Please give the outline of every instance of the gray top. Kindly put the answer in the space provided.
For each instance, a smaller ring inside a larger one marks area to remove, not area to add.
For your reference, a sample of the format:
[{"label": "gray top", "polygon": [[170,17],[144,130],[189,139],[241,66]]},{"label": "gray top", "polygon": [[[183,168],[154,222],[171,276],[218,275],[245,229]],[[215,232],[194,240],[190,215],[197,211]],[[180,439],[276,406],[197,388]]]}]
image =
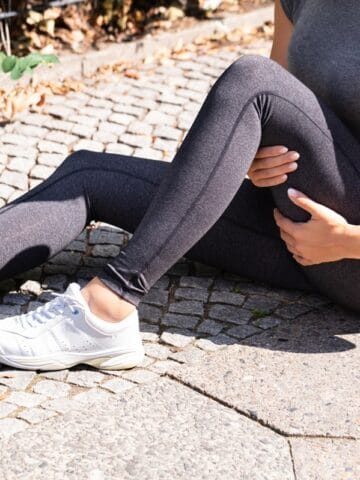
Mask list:
[{"label": "gray top", "polygon": [[289,44],[288,59],[288,67],[290,71],[313,91],[317,95],[326,101],[350,129],[359,141],[360,139],[360,0],[281,0],[284,11],[294,25],[294,32]]}]

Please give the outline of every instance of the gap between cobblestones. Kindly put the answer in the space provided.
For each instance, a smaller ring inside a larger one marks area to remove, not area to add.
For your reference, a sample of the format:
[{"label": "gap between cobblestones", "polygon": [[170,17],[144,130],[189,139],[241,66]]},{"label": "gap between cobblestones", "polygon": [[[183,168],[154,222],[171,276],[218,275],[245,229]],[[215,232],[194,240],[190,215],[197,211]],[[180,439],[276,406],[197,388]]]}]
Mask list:
[{"label": "gap between cobblestones", "polygon": [[287,439],[287,443],[289,448],[289,453],[291,460],[292,467],[292,471],[294,476],[294,480],[297,480],[297,477],[295,463],[292,447],[291,443],[289,439]]},{"label": "gap between cobblestones", "polygon": [[293,438],[308,439],[335,440],[346,440],[355,441],[360,440],[356,437],[352,436],[317,435],[306,434],[306,435],[288,433],[265,421],[250,412],[247,412],[234,406],[222,399],[203,390],[197,386],[180,379],[177,376],[170,373],[165,373],[165,376],[177,382],[186,387],[191,389],[204,396],[222,405],[235,411],[239,414],[257,423],[263,427],[289,440]]}]

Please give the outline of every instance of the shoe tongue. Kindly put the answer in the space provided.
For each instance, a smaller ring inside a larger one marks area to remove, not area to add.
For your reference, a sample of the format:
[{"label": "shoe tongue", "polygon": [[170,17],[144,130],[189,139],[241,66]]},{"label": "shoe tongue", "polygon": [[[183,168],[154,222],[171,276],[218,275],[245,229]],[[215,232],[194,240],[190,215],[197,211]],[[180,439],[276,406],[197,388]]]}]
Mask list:
[{"label": "shoe tongue", "polygon": [[65,292],[67,294],[69,294],[75,298],[80,304],[84,306],[87,311],[89,311],[89,307],[84,297],[81,292],[81,288],[79,284],[75,282],[71,282],[68,286]]},{"label": "shoe tongue", "polygon": [[77,300],[81,304],[85,307],[86,311],[86,319],[87,323],[99,332],[103,334],[113,334],[118,332],[122,330],[132,321],[133,315],[127,316],[130,318],[117,322],[108,322],[100,318],[91,311],[89,306],[82,294],[80,285],[75,282],[69,284],[67,288],[65,293],[69,294]]}]

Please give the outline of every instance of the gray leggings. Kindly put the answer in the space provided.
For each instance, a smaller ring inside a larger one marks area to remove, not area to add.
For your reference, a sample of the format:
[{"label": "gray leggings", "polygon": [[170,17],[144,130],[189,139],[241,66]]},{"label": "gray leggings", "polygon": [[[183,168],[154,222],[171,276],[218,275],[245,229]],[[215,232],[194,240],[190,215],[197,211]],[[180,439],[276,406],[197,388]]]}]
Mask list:
[{"label": "gray leggings", "polygon": [[[197,260],[271,285],[323,293],[336,302],[360,312],[360,266],[358,260],[346,260],[305,267],[299,265],[288,251],[273,220],[273,209],[276,205],[283,214],[297,221],[306,221],[310,216],[289,201],[286,191],[290,185],[343,215],[351,224],[360,224],[359,142],[339,118],[300,81],[272,60],[257,55],[248,55],[240,58],[227,68],[214,84],[184,140],[171,163],[122,155],[81,150],[69,155],[50,177],[31,190],[0,209],[0,279],[4,279],[43,263],[67,246],[94,219],[118,226],[134,234],[127,246],[104,266],[98,275],[104,283],[120,296],[137,306],[152,285],[181,257]],[[300,153],[299,166],[282,185],[270,188],[256,188],[245,177],[259,146],[281,144]]]}]

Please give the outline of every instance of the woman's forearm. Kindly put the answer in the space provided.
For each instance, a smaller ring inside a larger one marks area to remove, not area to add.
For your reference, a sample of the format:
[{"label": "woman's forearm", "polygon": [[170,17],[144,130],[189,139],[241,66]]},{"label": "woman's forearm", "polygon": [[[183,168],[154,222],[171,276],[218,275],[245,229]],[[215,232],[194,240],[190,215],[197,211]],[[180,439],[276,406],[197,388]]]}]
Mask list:
[{"label": "woman's forearm", "polygon": [[360,225],[354,225],[348,224],[345,231],[344,242],[344,246],[346,250],[346,254],[345,258],[360,259]]}]

